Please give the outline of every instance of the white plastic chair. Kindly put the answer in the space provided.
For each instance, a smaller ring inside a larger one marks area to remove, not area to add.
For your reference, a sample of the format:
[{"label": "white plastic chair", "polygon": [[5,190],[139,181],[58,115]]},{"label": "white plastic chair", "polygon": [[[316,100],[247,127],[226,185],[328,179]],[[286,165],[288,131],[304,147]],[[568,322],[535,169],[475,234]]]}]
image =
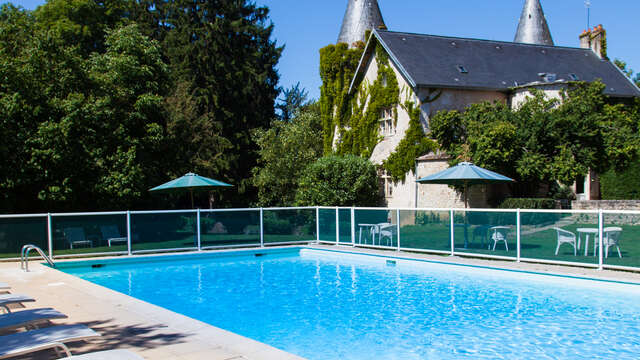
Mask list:
[{"label": "white plastic chair", "polygon": [[508,232],[511,228],[507,226],[495,226],[488,229],[491,233],[491,239],[493,242],[493,247],[492,251],[495,251],[496,246],[498,242],[504,242],[506,251],[508,251],[507,236]]},{"label": "white plastic chair", "polygon": [[393,244],[393,236],[396,234],[397,230],[397,226],[393,224],[389,223],[382,223],[378,225],[378,227],[380,232],[379,235],[379,245],[382,245],[382,239],[387,239],[387,246],[392,246]]},{"label": "white plastic chair", "polygon": [[622,258],[619,246],[619,242],[622,232],[622,228],[618,227],[608,227],[603,230],[603,246],[605,249],[605,258],[609,257],[608,256],[609,250],[610,247],[615,246],[617,251],[620,258]]},{"label": "white plastic chair", "polygon": [[575,234],[569,231],[560,228],[554,227],[557,233],[557,245],[555,253],[556,257],[559,251],[560,245],[566,243],[572,245],[574,248],[574,256],[577,256],[577,239]]}]

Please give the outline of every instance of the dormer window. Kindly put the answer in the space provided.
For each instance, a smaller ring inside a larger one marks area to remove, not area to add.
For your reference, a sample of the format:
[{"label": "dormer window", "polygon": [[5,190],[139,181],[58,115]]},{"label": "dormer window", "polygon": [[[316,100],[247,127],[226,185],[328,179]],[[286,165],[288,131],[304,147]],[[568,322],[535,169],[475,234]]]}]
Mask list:
[{"label": "dormer window", "polygon": [[396,131],[394,122],[393,111],[391,108],[386,108],[381,111],[379,121],[379,133],[385,137],[395,135]]}]

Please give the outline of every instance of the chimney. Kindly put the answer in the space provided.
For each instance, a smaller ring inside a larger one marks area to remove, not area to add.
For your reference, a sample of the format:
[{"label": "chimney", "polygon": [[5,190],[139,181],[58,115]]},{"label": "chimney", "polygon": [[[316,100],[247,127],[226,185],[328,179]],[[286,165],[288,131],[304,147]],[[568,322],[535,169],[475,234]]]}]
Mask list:
[{"label": "chimney", "polygon": [[601,24],[592,29],[586,30],[580,35],[580,47],[586,49],[590,49],[596,53],[601,59],[608,59],[607,52],[607,46],[606,31]]}]

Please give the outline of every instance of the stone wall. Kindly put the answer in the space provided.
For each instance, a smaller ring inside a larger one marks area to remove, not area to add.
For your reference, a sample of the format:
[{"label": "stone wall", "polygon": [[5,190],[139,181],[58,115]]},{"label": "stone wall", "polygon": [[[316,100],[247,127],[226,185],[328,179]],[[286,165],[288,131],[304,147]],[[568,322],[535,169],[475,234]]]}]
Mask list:
[{"label": "stone wall", "polygon": [[572,210],[596,210],[600,209],[607,210],[640,210],[640,200],[593,200],[589,201],[572,201]]}]

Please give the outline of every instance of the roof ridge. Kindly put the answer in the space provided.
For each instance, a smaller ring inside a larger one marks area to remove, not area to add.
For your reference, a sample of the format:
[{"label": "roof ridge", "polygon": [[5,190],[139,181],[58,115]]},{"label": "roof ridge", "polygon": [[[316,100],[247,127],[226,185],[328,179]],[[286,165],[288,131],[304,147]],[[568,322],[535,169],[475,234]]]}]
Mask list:
[{"label": "roof ridge", "polygon": [[520,43],[511,41],[499,40],[494,40],[475,38],[441,35],[407,32],[391,31],[387,30],[375,29],[374,31],[379,33],[402,34],[409,35],[430,37],[446,39],[464,40],[473,41],[486,42],[490,42],[502,44],[506,44],[519,46],[523,46],[543,48],[578,50],[585,51],[593,51],[590,49],[586,49],[578,47],[565,46],[551,45],[531,44],[527,43]]}]

